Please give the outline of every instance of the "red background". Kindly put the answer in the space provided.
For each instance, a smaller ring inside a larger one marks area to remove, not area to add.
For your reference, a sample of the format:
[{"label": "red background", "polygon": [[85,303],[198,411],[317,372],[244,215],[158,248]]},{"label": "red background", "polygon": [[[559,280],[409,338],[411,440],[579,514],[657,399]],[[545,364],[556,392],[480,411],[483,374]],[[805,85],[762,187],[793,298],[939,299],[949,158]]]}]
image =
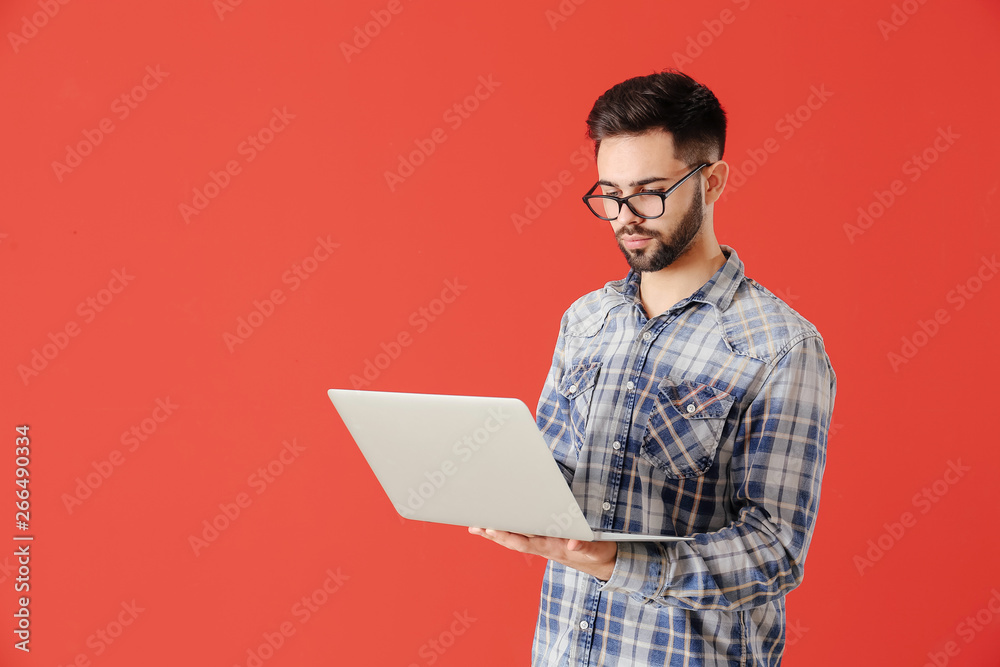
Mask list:
[{"label": "red background", "polygon": [[[986,604],[1000,589],[996,519],[996,327],[1000,280],[986,280],[959,308],[955,290],[997,252],[999,6],[991,0],[815,3],[714,0],[706,3],[510,2],[244,2],[223,11],[209,0],[158,3],[12,0],[1,6],[5,211],[0,227],[3,326],[0,485],[8,555],[14,550],[14,426],[29,424],[31,440],[31,649],[24,655],[5,629],[0,664],[121,665],[241,665],[285,621],[295,628],[264,665],[526,665],[544,561],[506,552],[457,528],[398,520],[325,395],[329,387],[347,387],[402,332],[413,338],[368,385],[371,389],[516,396],[535,406],[563,310],[576,298],[627,271],[608,229],[578,199],[596,178],[582,123],[596,96],[621,79],[676,65],[713,88],[730,115],[727,160],[748,177],[715,208],[718,239],[737,249],[751,275],[787,300],[822,331],[840,381],[821,510],[804,585],[788,597],[788,665],[1000,665],[1000,618]],[[189,540],[242,492],[252,502],[197,555]],[[12,629],[18,594],[10,555],[0,556],[0,627]],[[232,160],[239,172],[187,223],[180,209]],[[292,607],[323,585],[328,568],[349,578],[303,623]],[[339,245],[295,290],[282,276],[316,249],[318,236]],[[249,478],[293,441],[303,449],[260,494]],[[276,108],[294,116],[250,162],[239,144],[266,127]],[[276,289],[284,300],[239,344],[224,338]],[[410,316],[439,296],[449,279],[466,289],[422,330]],[[114,126],[70,172],[54,169],[104,118]],[[385,179],[438,128],[443,139],[401,183]],[[142,83],[148,67],[166,72],[123,119],[120,99]],[[119,465],[82,501],[65,501],[117,451]],[[98,630],[113,632],[123,604],[143,609],[110,645],[96,640]],[[445,113],[475,93],[481,77],[494,83],[462,118]],[[132,452],[120,436],[144,421],[152,433]],[[117,295],[104,289],[121,269],[134,277]],[[158,399],[177,405],[161,424],[151,420]],[[934,163],[914,173],[911,158],[927,151]],[[854,230],[861,206],[882,214]],[[88,322],[87,298],[110,299]],[[947,474],[950,461],[967,468],[960,478]],[[519,230],[512,215],[537,215]],[[456,613],[476,621],[451,626]],[[952,142],[933,142],[951,127]]]}]

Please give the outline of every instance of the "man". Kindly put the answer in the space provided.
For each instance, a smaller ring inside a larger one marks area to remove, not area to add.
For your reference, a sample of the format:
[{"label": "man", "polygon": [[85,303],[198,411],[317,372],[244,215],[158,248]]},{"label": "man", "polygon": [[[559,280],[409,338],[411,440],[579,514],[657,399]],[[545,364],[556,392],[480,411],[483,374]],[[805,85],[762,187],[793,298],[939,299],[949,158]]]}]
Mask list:
[{"label": "man", "polygon": [[690,542],[587,542],[469,529],[508,548],[548,558],[533,649],[533,665],[779,665],[784,647],[785,595],[802,581],[804,561],[816,518],[836,380],[819,333],[808,321],[748,276],[735,251],[716,242],[713,209],[726,184],[730,166],[722,161],[727,117],[712,91],[680,72],[668,71],[618,83],[597,100],[586,122],[596,150],[599,181],[585,199],[593,215],[608,221],[631,268],[627,276],[577,300],[563,316],[555,353],[537,411],[537,421],[584,512],[594,529],[695,537]]}]

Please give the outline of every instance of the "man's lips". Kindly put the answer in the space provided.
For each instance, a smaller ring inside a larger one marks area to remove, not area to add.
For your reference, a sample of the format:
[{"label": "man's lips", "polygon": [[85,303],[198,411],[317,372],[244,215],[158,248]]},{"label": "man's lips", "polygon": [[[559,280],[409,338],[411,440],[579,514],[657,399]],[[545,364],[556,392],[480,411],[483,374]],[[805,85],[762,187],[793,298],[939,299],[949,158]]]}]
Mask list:
[{"label": "man's lips", "polygon": [[636,235],[622,235],[620,238],[624,246],[631,249],[642,247],[652,240],[653,237]]}]

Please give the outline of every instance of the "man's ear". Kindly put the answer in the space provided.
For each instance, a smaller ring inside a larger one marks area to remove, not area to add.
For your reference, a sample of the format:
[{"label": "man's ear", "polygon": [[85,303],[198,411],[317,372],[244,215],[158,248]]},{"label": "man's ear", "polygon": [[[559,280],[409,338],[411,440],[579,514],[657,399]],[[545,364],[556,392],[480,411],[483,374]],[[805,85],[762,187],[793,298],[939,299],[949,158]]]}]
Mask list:
[{"label": "man's ear", "polygon": [[702,172],[705,176],[707,184],[705,192],[705,202],[706,206],[712,204],[721,197],[728,179],[729,171],[729,164],[720,160],[703,169]]}]

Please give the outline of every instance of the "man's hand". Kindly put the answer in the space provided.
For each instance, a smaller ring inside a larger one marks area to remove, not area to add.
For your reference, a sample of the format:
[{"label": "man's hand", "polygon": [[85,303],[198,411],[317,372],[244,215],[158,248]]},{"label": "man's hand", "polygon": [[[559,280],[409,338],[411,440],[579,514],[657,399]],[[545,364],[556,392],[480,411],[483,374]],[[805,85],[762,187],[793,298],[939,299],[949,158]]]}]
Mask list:
[{"label": "man's hand", "polygon": [[612,575],[615,566],[617,554],[617,544],[613,542],[591,542],[539,536],[530,536],[514,533],[470,527],[468,532],[482,536],[509,549],[523,553],[538,555],[591,575],[606,582]]}]

